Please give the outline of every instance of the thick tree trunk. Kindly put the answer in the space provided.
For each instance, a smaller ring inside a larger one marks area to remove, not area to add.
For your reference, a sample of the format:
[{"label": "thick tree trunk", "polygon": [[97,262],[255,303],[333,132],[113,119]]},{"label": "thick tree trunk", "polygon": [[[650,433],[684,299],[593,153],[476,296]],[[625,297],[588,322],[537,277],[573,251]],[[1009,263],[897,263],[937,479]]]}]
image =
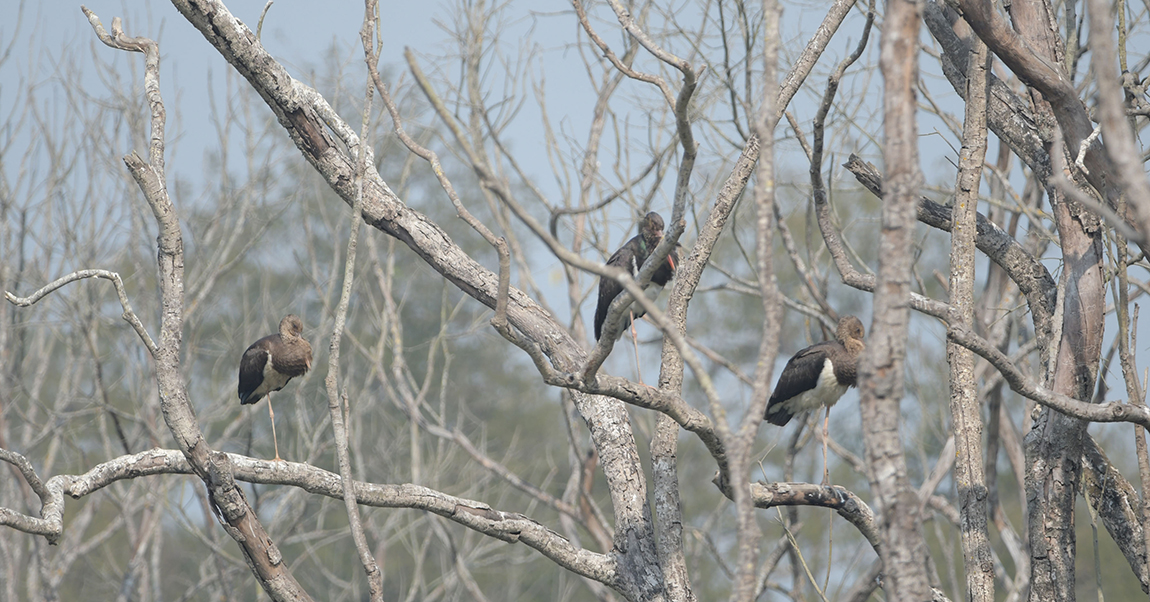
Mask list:
[{"label": "thick tree trunk", "polygon": [[882,34],[880,64],[884,79],[884,157],[888,176],[884,190],[878,276],[874,300],[874,314],[868,347],[860,366],[861,413],[871,489],[882,515],[882,555],[885,576],[884,585],[889,600],[923,601],[932,598],[926,562],[928,553],[922,531],[918,497],[909,482],[900,433],[900,404],[904,388],[904,366],[908,330],[912,241],[922,175],[918,165],[916,103],[918,37],[922,11],[918,3],[904,0],[889,0]]},{"label": "thick tree trunk", "polygon": [[[1075,565],[1076,549],[1074,510],[1081,479],[1082,439],[1089,423],[1044,408],[1026,439],[1028,470],[1026,481],[1032,566],[1030,599],[1036,601],[1075,600]],[[1098,218],[1064,196],[1051,184],[1047,189],[1055,217],[1064,258],[1061,338],[1057,350],[1051,386],[1055,391],[1077,399],[1090,400],[1101,351],[1105,292],[1102,264],[1101,230]],[[1062,42],[1055,28],[1052,8],[1046,0],[1032,0],[1011,4],[1013,27],[1035,52],[1061,72],[1063,52]],[[1053,105],[1037,90],[1031,89],[1031,95],[1040,124],[1044,123],[1054,132],[1058,122],[1063,123],[1063,133],[1075,120],[1069,115],[1058,116],[1072,111],[1062,104]],[[1048,147],[1053,153],[1063,150]]]}]

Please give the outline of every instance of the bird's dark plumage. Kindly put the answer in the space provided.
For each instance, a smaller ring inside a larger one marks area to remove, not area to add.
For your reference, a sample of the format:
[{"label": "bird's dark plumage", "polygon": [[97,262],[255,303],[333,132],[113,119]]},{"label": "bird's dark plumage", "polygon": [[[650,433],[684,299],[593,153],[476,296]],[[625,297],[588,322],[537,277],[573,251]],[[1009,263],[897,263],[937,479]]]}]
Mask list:
[{"label": "bird's dark plumage", "polygon": [[792,416],[800,412],[834,404],[849,387],[857,386],[857,372],[858,358],[864,348],[863,339],[864,329],[860,320],[853,316],[843,316],[836,327],[835,340],[821,342],[801,350],[790,359],[779,378],[766,410],[765,420],[780,426],[787,424]]},{"label": "bird's dark plumage", "polygon": [[[657,212],[650,212],[641,219],[639,234],[629,240],[608,259],[606,265],[625,269],[634,277],[663,237],[664,223],[662,218]],[[625,289],[616,281],[607,277],[600,277],[598,299],[594,321],[594,330],[596,341],[600,338],[610,304]],[[669,253],[667,261],[660,265],[652,275],[648,292],[657,294],[673,277],[678,261],[678,245]],[[646,314],[639,304],[633,304],[632,309],[634,320]]]},{"label": "bird's dark plumage", "polygon": [[271,392],[281,390],[292,377],[301,376],[311,368],[312,351],[309,343],[302,336],[302,321],[298,316],[288,315],[281,320],[278,333],[261,338],[248,347],[241,358],[238,383],[238,394],[241,404],[254,404]]}]

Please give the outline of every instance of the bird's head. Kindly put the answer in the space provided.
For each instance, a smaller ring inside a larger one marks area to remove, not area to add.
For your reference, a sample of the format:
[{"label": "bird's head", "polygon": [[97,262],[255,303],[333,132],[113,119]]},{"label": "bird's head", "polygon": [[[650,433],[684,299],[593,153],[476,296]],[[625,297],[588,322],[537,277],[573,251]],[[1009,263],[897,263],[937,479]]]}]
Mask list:
[{"label": "bird's head", "polygon": [[661,216],[656,212],[650,212],[643,217],[640,223],[640,234],[643,240],[648,246],[649,249],[657,245],[663,236],[664,222]]},{"label": "bird's head", "polygon": [[301,318],[293,314],[289,314],[282,319],[279,326],[279,334],[284,338],[297,338],[302,335],[303,327]]},{"label": "bird's head", "polygon": [[862,322],[856,317],[852,315],[848,315],[840,318],[836,330],[836,339],[845,345],[850,349],[857,346],[860,351],[863,346],[863,340],[865,333]]}]

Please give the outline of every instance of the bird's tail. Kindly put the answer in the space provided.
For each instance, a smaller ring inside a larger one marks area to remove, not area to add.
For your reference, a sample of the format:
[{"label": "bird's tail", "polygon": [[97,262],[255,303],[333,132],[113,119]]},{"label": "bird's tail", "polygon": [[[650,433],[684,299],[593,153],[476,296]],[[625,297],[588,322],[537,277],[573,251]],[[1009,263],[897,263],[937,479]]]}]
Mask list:
[{"label": "bird's tail", "polygon": [[768,422],[777,426],[784,426],[790,421],[794,414],[785,410],[782,405],[771,406],[769,405],[765,413],[764,419]]}]

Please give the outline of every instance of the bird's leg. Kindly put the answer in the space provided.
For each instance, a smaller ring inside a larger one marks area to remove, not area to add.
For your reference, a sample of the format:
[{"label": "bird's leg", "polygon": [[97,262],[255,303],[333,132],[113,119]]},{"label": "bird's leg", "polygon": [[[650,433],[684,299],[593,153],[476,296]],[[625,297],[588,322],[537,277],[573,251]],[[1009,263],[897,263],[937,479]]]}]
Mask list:
[{"label": "bird's leg", "polygon": [[828,431],[830,406],[825,406],[825,414],[822,435],[823,433],[824,463],[824,473],[822,485],[826,486],[830,485],[828,461]]},{"label": "bird's leg", "polygon": [[271,425],[273,436],[273,441],[275,449],[275,457],[272,461],[285,461],[280,456],[278,452],[278,440],[276,436],[274,421],[274,412],[271,401],[271,396],[269,392],[268,397],[268,401],[269,415],[271,419]]},{"label": "bird's leg", "polygon": [[637,333],[635,323],[634,312],[630,311],[630,329],[632,336],[635,354],[636,367],[637,371],[638,381],[641,385],[643,384],[639,356],[639,350],[637,344]]}]

